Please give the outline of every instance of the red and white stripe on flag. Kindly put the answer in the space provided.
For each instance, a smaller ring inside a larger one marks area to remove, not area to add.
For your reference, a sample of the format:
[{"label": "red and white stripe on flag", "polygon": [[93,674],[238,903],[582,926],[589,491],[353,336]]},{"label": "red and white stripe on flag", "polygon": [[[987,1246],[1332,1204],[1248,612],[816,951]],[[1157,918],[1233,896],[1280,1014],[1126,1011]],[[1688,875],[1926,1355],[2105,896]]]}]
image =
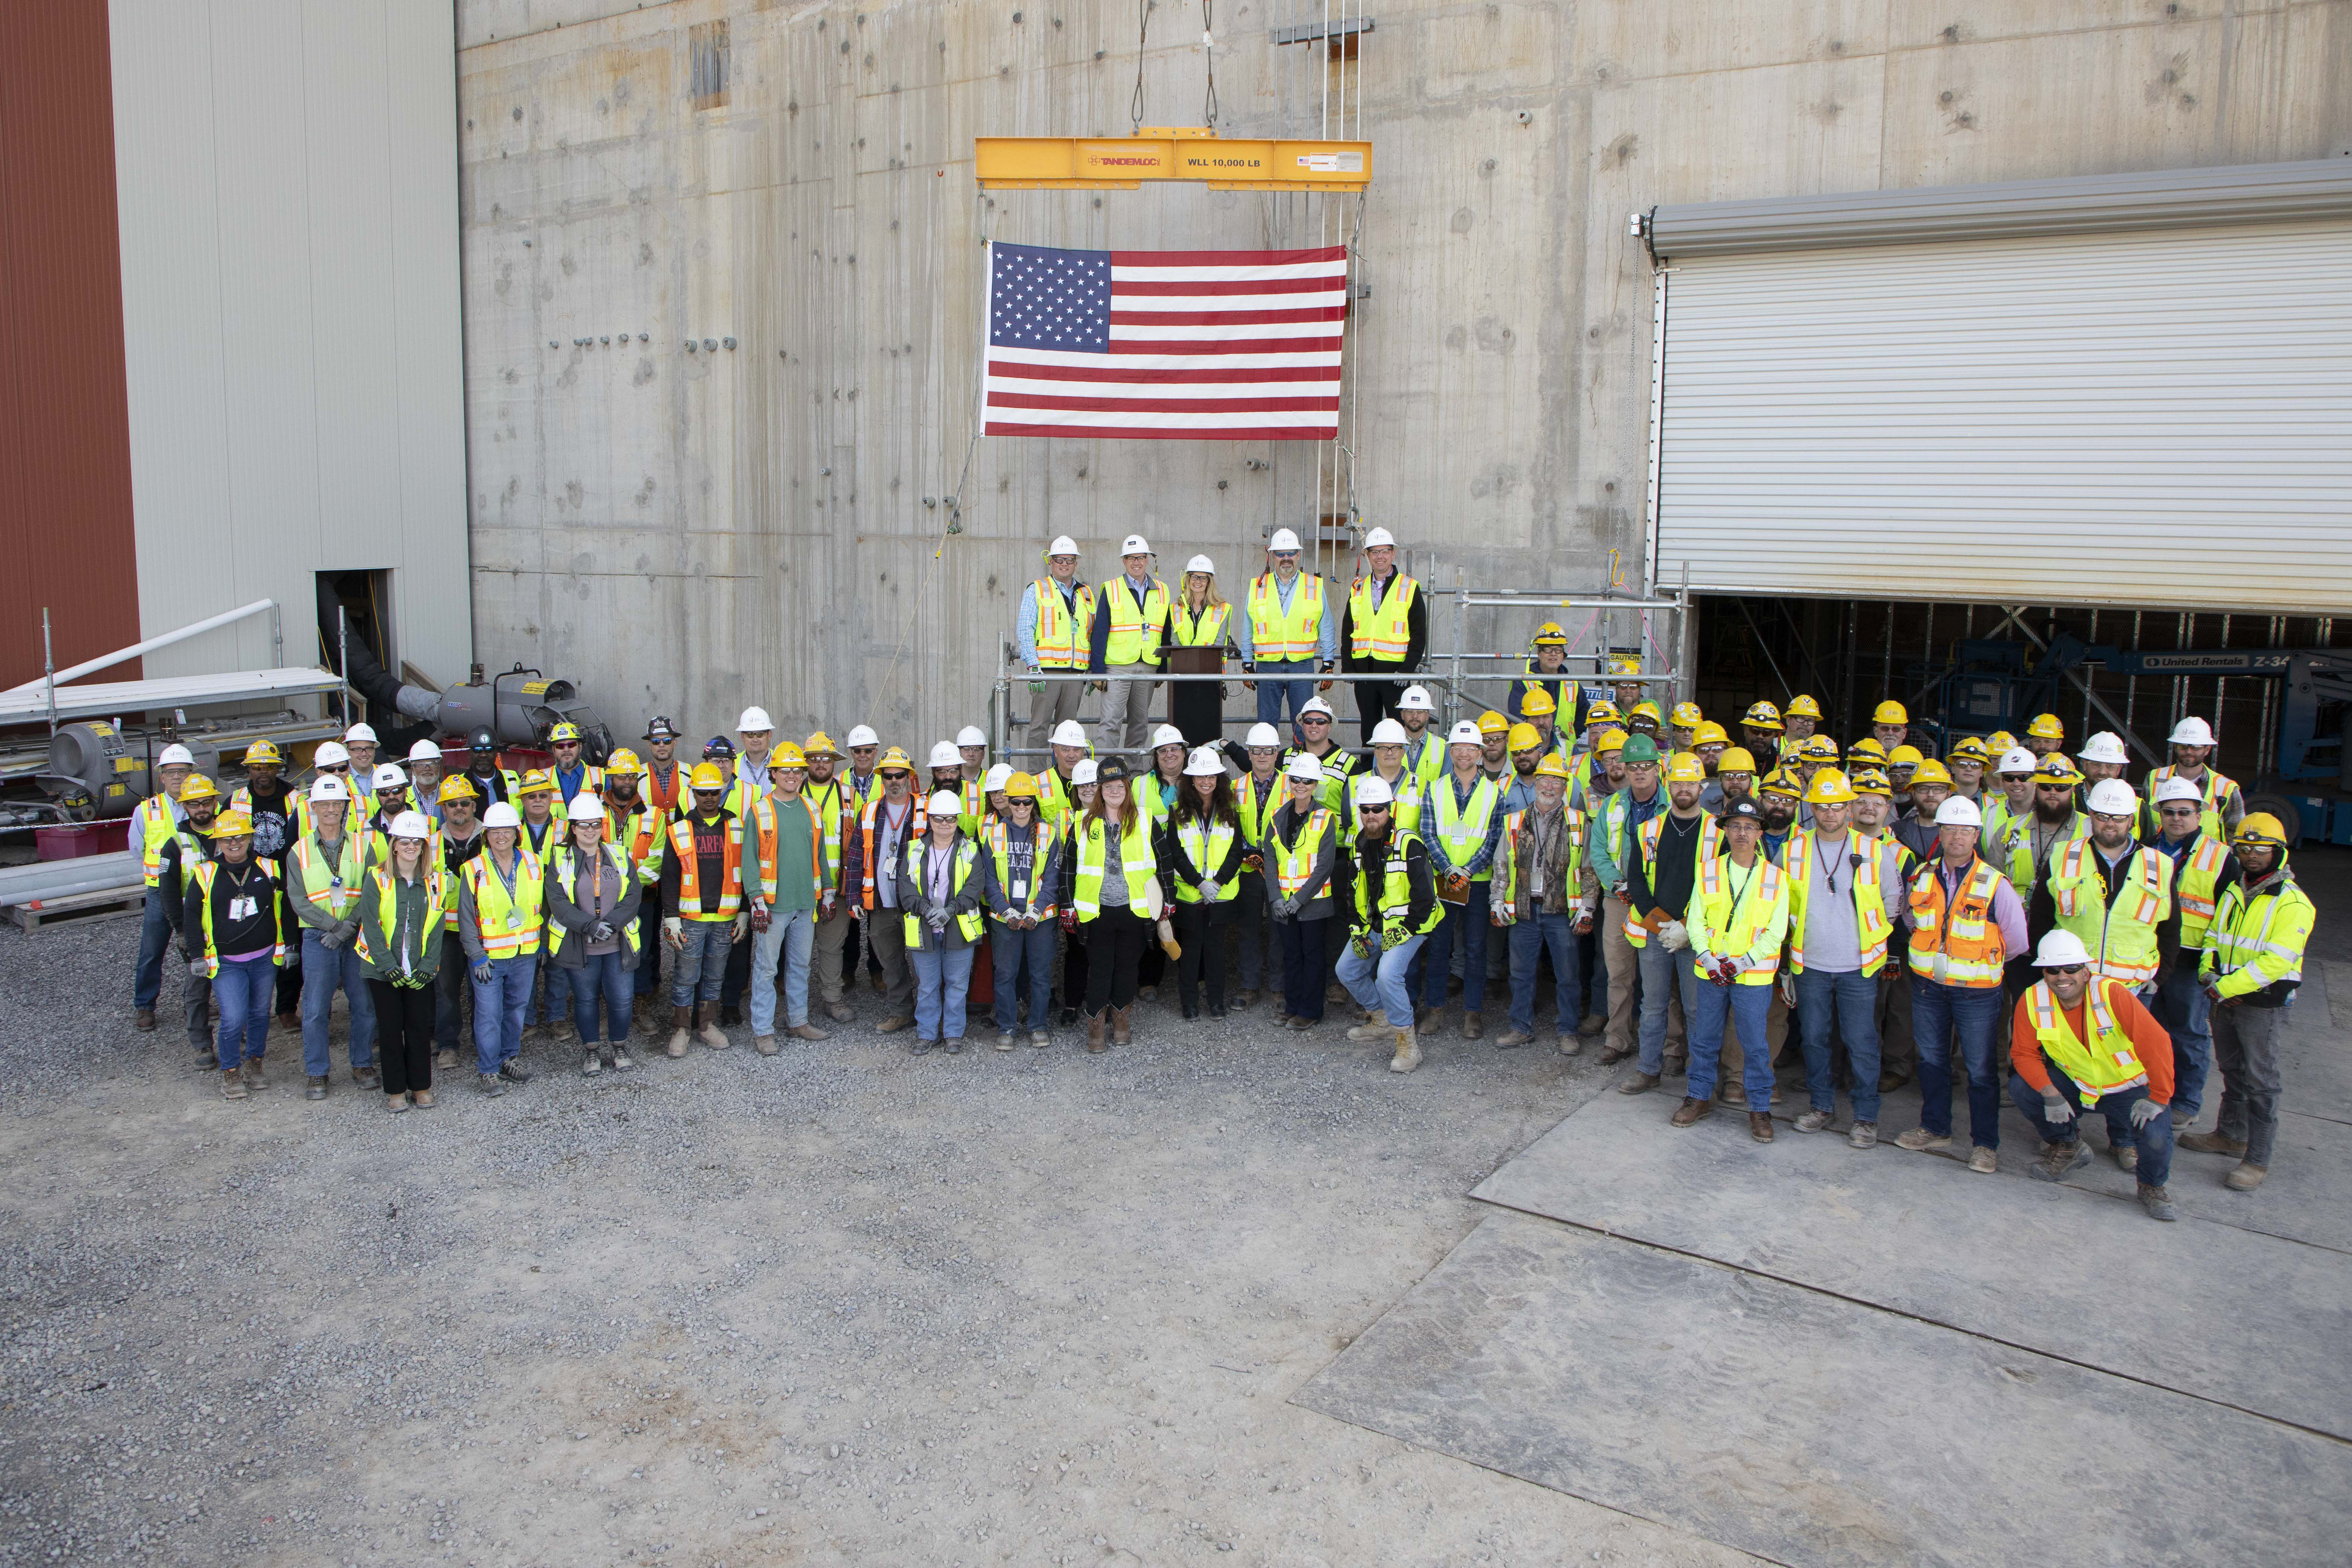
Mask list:
[{"label": "red and white stripe on flag", "polygon": [[1345,247],[1279,251],[1076,251],[997,244],[992,247],[984,396],[986,435],[1235,440],[1336,440],[1349,266]]}]

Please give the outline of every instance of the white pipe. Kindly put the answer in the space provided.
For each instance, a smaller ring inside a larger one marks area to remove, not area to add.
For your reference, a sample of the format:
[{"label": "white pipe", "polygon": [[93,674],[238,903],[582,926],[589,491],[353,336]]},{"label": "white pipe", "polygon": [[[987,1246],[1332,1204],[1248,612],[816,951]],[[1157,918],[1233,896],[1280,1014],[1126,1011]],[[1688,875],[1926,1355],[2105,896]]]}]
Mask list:
[{"label": "white pipe", "polygon": [[[57,672],[47,679],[60,684],[231,623],[277,606],[274,599],[266,598],[138,643],[89,661]],[[32,680],[9,689],[14,692],[27,691],[43,686],[43,680]]]}]

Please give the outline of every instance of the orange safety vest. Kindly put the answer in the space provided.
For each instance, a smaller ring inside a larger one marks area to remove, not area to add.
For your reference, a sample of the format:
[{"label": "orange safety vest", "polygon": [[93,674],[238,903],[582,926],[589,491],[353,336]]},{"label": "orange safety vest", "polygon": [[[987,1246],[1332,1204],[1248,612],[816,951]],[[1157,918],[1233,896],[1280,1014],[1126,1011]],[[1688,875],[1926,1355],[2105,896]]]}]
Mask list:
[{"label": "orange safety vest", "polygon": [[[887,808],[887,799],[878,792],[859,815],[862,858],[861,907],[869,910],[877,908],[876,849],[877,838],[878,814]],[[909,816],[906,832],[914,833],[921,820],[919,802],[911,795],[906,808]]]},{"label": "orange safety vest", "polygon": [[665,817],[674,816],[688,794],[688,770],[683,763],[673,761],[670,784],[665,789],[656,772],[656,764],[647,763],[639,787],[641,797]]},{"label": "orange safety vest", "polygon": [[1091,658],[1087,638],[1093,621],[1094,599],[1089,586],[1074,582],[1071,600],[1066,604],[1058,585],[1049,578],[1040,578],[1032,584],[1035,609],[1034,645],[1040,669],[1084,669]]},{"label": "orange safety vest", "polygon": [[695,847],[694,817],[676,818],[667,828],[671,853],[677,857],[679,889],[677,914],[684,919],[705,921],[732,920],[740,909],[742,899],[740,870],[740,821],[729,817],[722,856],[721,888],[716,893],[715,908],[700,882],[699,858]]},{"label": "orange safety vest", "polygon": [[1922,979],[1959,988],[1988,989],[2000,985],[2006,952],[1999,925],[1991,917],[1992,904],[2004,878],[1990,864],[1979,858],[1974,860],[1956,900],[1948,905],[1938,862],[1924,867],[1913,879],[1907,897],[1913,927],[1908,952],[1909,968]]},{"label": "orange safety vest", "polygon": [[[760,900],[772,905],[779,889],[779,825],[776,798],[763,795],[751,805],[760,868]],[[822,820],[815,805],[803,795],[800,797],[810,811],[813,825],[821,830],[812,834],[809,847],[813,881],[819,893],[826,887],[821,846]]]}]

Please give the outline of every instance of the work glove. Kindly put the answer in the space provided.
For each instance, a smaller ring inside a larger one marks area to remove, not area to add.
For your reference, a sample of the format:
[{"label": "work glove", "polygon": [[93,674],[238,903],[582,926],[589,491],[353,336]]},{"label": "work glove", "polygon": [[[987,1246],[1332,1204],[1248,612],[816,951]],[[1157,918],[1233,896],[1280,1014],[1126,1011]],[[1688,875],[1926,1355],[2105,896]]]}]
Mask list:
[{"label": "work glove", "polygon": [[475,984],[486,985],[491,983],[495,977],[495,971],[491,963],[486,961],[474,966],[471,971],[471,977]]},{"label": "work glove", "polygon": [[664,918],[662,924],[663,938],[666,943],[674,949],[682,949],[684,945],[682,917],[672,916]]},{"label": "work glove", "polygon": [[1576,906],[1577,917],[1574,926],[1575,932],[1580,935],[1590,934],[1593,928],[1593,912],[1580,903]]},{"label": "work glove", "polygon": [[331,927],[321,931],[319,940],[321,947],[331,951],[338,950],[341,944],[340,928]]},{"label": "work glove", "polygon": [[748,913],[739,913],[732,921],[730,941],[736,942],[743,941],[750,928],[751,919]]},{"label": "work glove", "polygon": [[936,935],[943,933],[948,923],[948,912],[942,909],[934,909],[924,917],[926,925]]},{"label": "work glove", "polygon": [[1402,947],[1409,939],[1409,931],[1400,923],[1392,923],[1384,928],[1381,934],[1384,946],[1392,949]]},{"label": "work glove", "polygon": [[2160,1105],[2149,1099],[2143,1097],[2133,1104],[2129,1112],[2129,1119],[2134,1128],[2143,1128],[2160,1116],[2167,1114],[2167,1107]]},{"label": "work glove", "polygon": [[1686,928],[1682,921],[1670,920],[1659,929],[1659,936],[1662,945],[1669,952],[1678,952],[1686,949],[1689,944]]},{"label": "work glove", "polygon": [[1369,961],[1372,956],[1370,931],[1359,931],[1350,938],[1350,945],[1360,957]]},{"label": "work glove", "polygon": [[1203,900],[1209,902],[1215,902],[1220,891],[1219,884],[1214,878],[1203,878],[1199,885],[1199,890]]},{"label": "work glove", "polygon": [[[1041,694],[1045,690],[1045,683],[1040,680],[1033,680],[1028,683],[1028,689],[1031,694],[1035,695]],[[1029,672],[1034,676],[1040,673],[1037,667],[1032,666]]]},{"label": "work glove", "polygon": [[2221,991],[2218,981],[2209,979],[2202,987],[2204,995],[2210,1005],[2218,1006],[2224,1005],[2226,999]]},{"label": "work glove", "polygon": [[2075,1109],[2053,1088],[2041,1091],[2045,1120],[2053,1124],[2064,1124],[2072,1122],[2075,1116]]},{"label": "work glove", "polygon": [[590,931],[590,941],[599,943],[612,940],[616,932],[609,921],[598,921]]}]

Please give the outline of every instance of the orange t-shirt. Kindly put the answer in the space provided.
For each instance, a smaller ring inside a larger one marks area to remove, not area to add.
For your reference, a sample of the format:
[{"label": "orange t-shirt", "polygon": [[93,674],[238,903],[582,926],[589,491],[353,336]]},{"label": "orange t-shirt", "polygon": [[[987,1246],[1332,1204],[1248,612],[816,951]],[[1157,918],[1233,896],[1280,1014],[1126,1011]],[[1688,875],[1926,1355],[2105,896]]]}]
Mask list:
[{"label": "orange t-shirt", "polygon": [[[2172,1046],[2169,1035],[2129,990],[2118,987],[2110,993],[2115,1016],[2139,1059],[2147,1079],[2147,1098],[2159,1104],[2168,1104],[2173,1089]],[[2052,1085],[2032,1018],[2029,993],[2019,999],[2012,1022],[2012,1062],[2018,1073],[2035,1089],[2046,1092]],[[2089,1038],[2084,1005],[2063,1012],[2078,1038]]]}]

